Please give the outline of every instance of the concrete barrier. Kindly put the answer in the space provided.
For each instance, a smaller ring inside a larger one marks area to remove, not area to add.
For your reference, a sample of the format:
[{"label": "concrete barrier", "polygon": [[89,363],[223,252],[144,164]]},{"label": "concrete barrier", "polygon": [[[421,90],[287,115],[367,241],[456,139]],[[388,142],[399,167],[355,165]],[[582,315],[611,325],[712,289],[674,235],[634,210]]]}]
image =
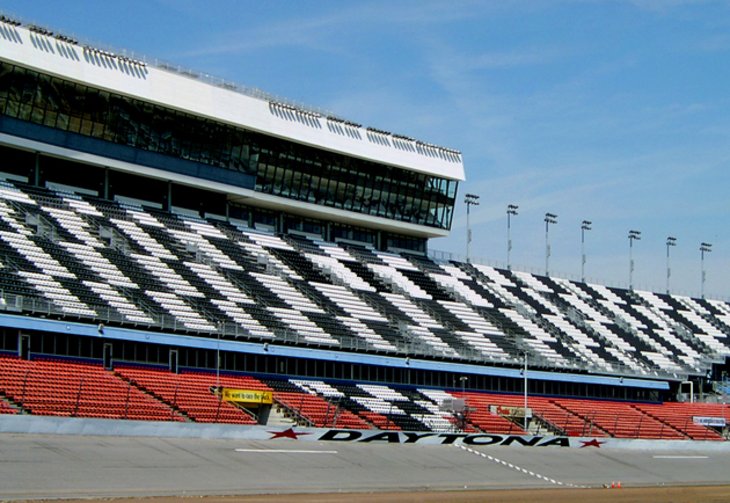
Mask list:
[{"label": "concrete barrier", "polygon": [[464,434],[452,432],[407,432],[372,430],[358,430],[214,424],[164,422],[18,415],[0,415],[0,433],[97,436],[224,439],[236,439],[261,441],[291,439],[306,441],[324,441],[336,443],[447,445],[463,444],[484,447],[548,448],[553,447],[565,447],[583,449],[625,449],[655,451],[721,451],[730,452],[730,442],[714,441],[621,439],[598,437],[545,437],[490,434]]}]

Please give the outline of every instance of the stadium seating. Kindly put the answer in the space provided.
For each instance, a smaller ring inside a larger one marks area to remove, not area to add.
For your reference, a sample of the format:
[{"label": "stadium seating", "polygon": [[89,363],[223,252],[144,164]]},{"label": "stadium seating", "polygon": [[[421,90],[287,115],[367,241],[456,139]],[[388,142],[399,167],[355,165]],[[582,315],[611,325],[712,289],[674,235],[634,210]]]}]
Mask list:
[{"label": "stadium seating", "polygon": [[339,403],[352,410],[372,424],[382,429],[393,429],[419,431],[437,430],[442,431],[450,429],[452,425],[440,412],[436,403],[425,395],[416,390],[396,389],[383,385],[365,384],[352,385],[340,383],[328,384],[315,381],[297,380],[297,386],[316,391],[323,396],[336,396]]},{"label": "stadium seating", "polygon": [[562,399],[553,401],[555,404],[571,412],[589,423],[593,424],[613,437],[620,438],[673,439],[687,439],[686,435],[676,429],[669,424],[645,413],[629,403],[591,400],[577,400]]},{"label": "stadium seating", "polygon": [[274,390],[274,400],[299,422],[309,426],[366,429],[373,427],[366,421],[354,414],[340,403],[341,395],[321,381],[296,381],[268,380],[269,383]]},{"label": "stadium seating", "polygon": [[665,403],[661,405],[647,404],[636,404],[636,408],[679,431],[687,437],[694,440],[723,440],[722,436],[714,429],[699,424],[695,424],[694,417],[708,417],[723,418],[727,417],[729,411],[726,405],[722,404],[704,403]]},{"label": "stadium seating", "polygon": [[54,360],[36,360],[30,361],[7,357],[1,357],[0,362],[0,387],[5,396],[21,406],[24,411],[37,415],[43,415],[121,419],[184,421],[182,417],[166,406],[132,385],[121,380],[100,366]]},{"label": "stadium seating", "polygon": [[[600,400],[578,399],[563,399],[535,396],[530,396],[527,404],[536,419],[553,433],[575,436],[613,437],[619,438],[723,440],[717,430],[693,423],[693,416],[726,417],[729,411],[726,405],[714,404],[667,403],[659,404],[635,403]],[[491,406],[524,407],[524,396],[468,392],[453,392],[453,396],[464,397],[469,408],[468,420],[485,431],[512,433],[521,425],[522,417],[503,418],[488,413]]]},{"label": "stadium seating", "polygon": [[19,413],[18,409],[10,405],[9,403],[4,400],[0,399],[0,414],[17,414]]},{"label": "stadium seating", "polygon": [[[0,182],[1,308],[52,317],[176,331],[190,335],[215,336],[349,350],[519,365],[526,348],[531,366],[550,369],[578,369],[609,374],[674,376],[705,371],[703,365],[729,354],[730,304],[723,301],[618,289],[472,264],[434,261],[423,256],[400,255],[353,244],[329,243],[306,235],[277,235],[218,220],[208,220],[41,188],[17,182]],[[2,358],[3,385],[1,392],[28,413],[252,424],[257,419],[210,394],[210,374],[183,373],[176,377],[162,370],[138,367],[119,367],[116,375],[100,369],[73,369],[75,381],[59,374],[57,400],[51,403],[42,376],[55,375],[46,362]],[[397,389],[382,385],[273,380],[244,382],[243,386],[273,389],[279,404],[308,424],[419,430],[454,428],[454,418],[439,409],[442,399],[461,395],[438,390]],[[718,413],[696,413],[684,406],[578,401],[533,397],[530,402],[537,419],[558,433],[624,437],[718,439],[717,431],[694,423],[691,417]],[[478,431],[521,431],[518,422],[486,412],[489,404],[510,405],[504,395],[465,394],[471,409],[468,427]],[[100,388],[110,390],[103,404],[87,402]],[[19,410],[0,400],[0,413]]]},{"label": "stadium seating", "polygon": [[426,258],[381,252],[363,246],[331,243],[300,235],[279,236],[215,220],[207,220],[30,186],[17,182],[2,182],[0,189],[0,248],[5,258],[1,285],[5,306],[70,318],[101,319],[130,326],[142,325],[204,335],[221,332],[222,336],[375,352],[519,363],[521,351],[527,347],[532,364],[545,368],[581,368],[599,372],[648,375],[678,375],[702,370],[702,363],[730,353],[726,342],[730,327],[730,305],[725,302],[617,289],[472,264],[436,262]]},{"label": "stadium seating", "polygon": [[154,396],[188,418],[196,422],[211,423],[256,424],[256,420],[250,414],[227,402],[211,392],[211,387],[218,385],[231,388],[270,391],[268,387],[259,381],[248,376],[232,377],[223,375],[218,378],[210,373],[199,373],[195,372],[172,374],[166,371],[147,368],[119,366],[116,370],[118,375]]},{"label": "stadium seating", "polygon": [[[0,356],[0,414],[26,414],[95,418],[242,424],[256,424],[255,410],[244,410],[220,399],[214,391],[217,386],[262,391],[273,391],[274,404],[302,426],[419,431],[459,431],[510,434],[557,434],[573,436],[660,439],[723,440],[717,429],[694,423],[694,417],[730,417],[729,405],[713,403],[670,403],[656,404],[530,396],[528,404],[534,415],[528,431],[524,430],[522,417],[510,411],[525,405],[523,395],[390,386],[374,384],[306,379],[259,379],[249,375],[226,373],[220,375],[207,371],[185,371],[179,374],[148,366],[119,364],[114,371],[104,370],[99,363],[40,358],[28,361],[12,356]],[[462,397],[468,408],[462,420],[444,407],[445,402]]]}]

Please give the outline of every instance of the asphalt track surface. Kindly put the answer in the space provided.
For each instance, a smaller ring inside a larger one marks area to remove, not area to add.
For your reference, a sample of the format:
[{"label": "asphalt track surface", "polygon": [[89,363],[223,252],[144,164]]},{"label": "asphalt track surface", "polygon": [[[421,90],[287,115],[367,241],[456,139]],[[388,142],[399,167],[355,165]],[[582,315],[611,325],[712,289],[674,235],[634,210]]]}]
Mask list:
[{"label": "asphalt track surface", "polygon": [[[249,495],[249,501],[485,501],[478,491],[489,490],[489,501],[600,501],[607,496],[609,501],[730,501],[730,489],[721,486],[730,484],[730,451],[663,451],[592,448],[587,449],[507,447],[474,447],[469,450],[455,446],[349,444],[333,442],[302,442],[286,439],[264,442],[239,440],[16,434],[0,434],[0,500],[47,499],[134,498],[167,497],[161,501],[173,501],[182,497]],[[622,490],[595,489],[621,480]],[[638,499],[627,499],[636,491],[655,491]],[[230,499],[208,498],[204,501],[248,501],[244,497]],[[683,490],[689,499],[676,497]]]}]

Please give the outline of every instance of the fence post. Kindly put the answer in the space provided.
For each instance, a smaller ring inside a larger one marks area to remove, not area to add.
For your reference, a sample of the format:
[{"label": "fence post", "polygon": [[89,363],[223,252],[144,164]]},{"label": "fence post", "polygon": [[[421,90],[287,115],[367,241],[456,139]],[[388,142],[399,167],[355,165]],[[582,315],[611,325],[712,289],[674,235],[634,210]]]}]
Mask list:
[{"label": "fence post", "polygon": [[77,397],[73,414],[73,417],[77,417],[78,411],[80,405],[80,401],[83,385],[83,379],[81,379],[79,383],[79,387],[77,395]]},{"label": "fence post", "polygon": [[177,407],[176,403],[177,399],[177,395],[179,387],[180,382],[177,382],[176,385],[173,398],[173,402],[171,408],[171,413],[170,420],[173,421],[174,415],[175,407]]},{"label": "fence post", "polygon": [[132,386],[131,381],[128,381],[128,387],[126,400],[125,407],[125,413],[124,418],[128,420],[129,402],[130,402],[131,388]]},{"label": "fence post", "polygon": [[30,371],[30,369],[28,369],[25,374],[23,383],[22,394],[21,402],[25,408],[25,401],[27,382]]},{"label": "fence post", "polygon": [[335,414],[333,418],[332,428],[336,428],[337,427],[337,423],[341,409],[341,397],[339,397],[336,407]]}]

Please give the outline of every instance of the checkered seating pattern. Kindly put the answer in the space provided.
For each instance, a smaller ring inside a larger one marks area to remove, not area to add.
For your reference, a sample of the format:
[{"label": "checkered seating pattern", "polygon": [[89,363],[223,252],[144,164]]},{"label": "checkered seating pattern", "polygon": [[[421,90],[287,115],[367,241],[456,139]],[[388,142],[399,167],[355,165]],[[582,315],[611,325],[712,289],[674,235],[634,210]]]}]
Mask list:
[{"label": "checkered seating pattern", "polygon": [[525,348],[532,362],[542,367],[646,375],[680,375],[705,371],[707,362],[729,355],[730,306],[727,302],[613,288],[466,263],[436,261],[425,257],[379,251],[366,246],[325,242],[312,236],[275,234],[216,219],[201,218],[14,182],[0,181],[0,292],[0,309],[40,313],[58,317],[211,336],[396,355],[413,355],[517,365]]}]

